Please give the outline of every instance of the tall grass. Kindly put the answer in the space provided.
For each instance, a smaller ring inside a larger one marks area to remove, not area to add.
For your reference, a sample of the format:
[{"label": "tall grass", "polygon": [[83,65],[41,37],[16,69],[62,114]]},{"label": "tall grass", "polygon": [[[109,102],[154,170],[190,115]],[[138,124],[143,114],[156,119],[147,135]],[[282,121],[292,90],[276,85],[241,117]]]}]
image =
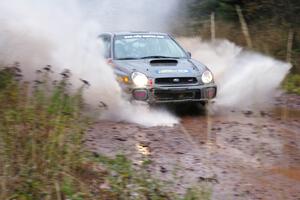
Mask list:
[{"label": "tall grass", "polygon": [[291,74],[287,76],[283,83],[283,87],[288,93],[292,93],[300,95],[300,75],[298,74]]},{"label": "tall grass", "polygon": [[[61,73],[61,80],[53,81],[50,76],[52,67],[48,66],[37,71],[38,79],[31,83],[22,80],[22,75],[18,64],[11,67],[0,69],[0,200],[93,200],[98,199],[117,200],[121,199],[148,200],[181,199],[171,190],[166,190],[163,182],[153,178],[144,168],[138,169],[133,168],[131,161],[121,155],[114,158],[109,158],[96,154],[92,154],[84,150],[84,136],[93,119],[89,119],[83,114],[84,103],[82,95],[85,85],[75,90],[71,86],[70,80],[71,73],[67,70]],[[211,192],[196,190],[189,190],[182,199],[187,200],[209,199]]]},{"label": "tall grass", "polygon": [[[64,199],[64,195],[60,191],[65,181],[71,179],[84,162],[83,152],[81,146],[83,134],[87,125],[87,121],[83,117],[81,112],[82,102],[82,88],[73,94],[70,93],[69,75],[67,71],[63,74],[61,79],[57,82],[52,82],[49,76],[50,70],[49,66],[42,71],[39,71],[41,78],[35,81],[34,88],[28,82],[24,82],[17,80],[20,75],[20,71],[16,65],[14,67],[2,69],[0,73],[0,161],[0,182],[1,186],[0,199]],[[75,185],[80,187],[80,183]],[[82,190],[85,188],[78,188]]]}]

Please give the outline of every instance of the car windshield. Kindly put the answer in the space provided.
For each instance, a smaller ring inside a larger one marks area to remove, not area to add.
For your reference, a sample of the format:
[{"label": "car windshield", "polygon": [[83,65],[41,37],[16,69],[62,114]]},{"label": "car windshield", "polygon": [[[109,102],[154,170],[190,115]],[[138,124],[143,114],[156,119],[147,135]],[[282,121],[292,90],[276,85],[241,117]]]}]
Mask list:
[{"label": "car windshield", "polygon": [[115,59],[135,59],[156,58],[185,58],[186,54],[178,44],[168,36],[162,35],[124,35],[120,36],[116,36],[114,42],[114,55]]}]

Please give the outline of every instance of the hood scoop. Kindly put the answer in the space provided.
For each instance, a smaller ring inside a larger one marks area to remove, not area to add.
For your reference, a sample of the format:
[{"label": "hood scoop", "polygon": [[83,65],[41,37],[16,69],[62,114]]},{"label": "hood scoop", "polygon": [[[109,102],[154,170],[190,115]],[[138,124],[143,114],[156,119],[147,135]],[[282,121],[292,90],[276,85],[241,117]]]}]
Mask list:
[{"label": "hood scoop", "polygon": [[158,59],[154,60],[151,60],[150,63],[151,66],[174,66],[178,64],[178,61],[173,59]]}]

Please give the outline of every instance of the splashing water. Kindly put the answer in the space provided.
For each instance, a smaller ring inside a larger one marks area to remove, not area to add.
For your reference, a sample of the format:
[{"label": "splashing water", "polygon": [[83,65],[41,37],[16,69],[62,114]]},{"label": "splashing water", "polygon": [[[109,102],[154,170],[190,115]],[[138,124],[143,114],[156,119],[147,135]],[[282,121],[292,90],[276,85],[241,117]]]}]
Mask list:
[{"label": "splashing water", "polygon": [[[33,0],[0,1],[0,63],[6,65],[17,61],[21,63],[26,76],[30,79],[34,78],[34,71],[48,63],[56,67],[55,71],[61,71],[66,68],[70,69],[74,75],[73,83],[78,86],[80,78],[88,80],[92,86],[85,92],[85,98],[88,103],[96,107],[100,101],[105,102],[110,109],[101,116],[108,119],[138,123],[146,126],[171,125],[178,122],[178,119],[166,111],[162,110],[154,110],[142,105],[133,105],[122,98],[120,88],[115,79],[113,71],[101,56],[101,45],[97,40],[97,36],[104,31],[127,30],[139,30],[168,31],[168,26],[178,8],[178,0],[155,1],[151,0],[141,0],[133,4],[130,0],[119,1],[115,0],[104,0],[100,1],[92,0],[88,2],[81,0],[47,0],[43,1]],[[180,38],[181,43],[189,50],[193,52],[193,57],[204,63],[214,72],[216,81],[218,85],[218,93],[215,108],[238,108],[242,109],[251,107],[262,106],[268,103],[277,91],[278,86],[290,69],[290,65],[285,63],[257,53],[246,51],[230,42],[222,40],[210,44],[194,38]],[[147,12],[150,4],[153,12]]]},{"label": "splashing water", "polygon": [[200,39],[194,38],[178,38],[181,44],[192,52],[194,58],[200,61],[211,69],[214,74],[215,81],[218,86],[218,93],[214,107],[216,109],[259,109],[269,106],[274,95],[278,94],[280,84],[289,71],[292,65],[255,52],[245,50],[231,42],[224,40],[218,40],[215,42],[204,42]]},{"label": "splashing water", "polygon": [[[109,5],[122,4],[118,1],[91,1],[87,3],[81,0],[67,0],[63,1],[57,0],[45,1],[29,0],[0,1],[0,64],[10,64],[17,61],[21,63],[24,72],[28,79],[33,79],[35,70],[49,64],[55,67],[54,71],[59,72],[66,68],[71,69],[73,76],[72,84],[78,86],[80,78],[88,80],[91,86],[85,93],[85,98],[87,102],[96,107],[101,100],[107,104],[109,109],[102,116],[117,121],[126,121],[141,124],[147,126],[165,125],[168,126],[178,122],[177,118],[165,111],[155,110],[151,110],[147,107],[141,105],[136,106],[123,99],[121,95],[121,89],[116,81],[113,71],[101,56],[101,46],[97,40],[98,35],[109,27],[106,21],[111,22],[110,25],[115,22],[113,16],[107,17],[102,13],[99,18],[99,13],[108,9],[112,9]],[[143,21],[148,22],[153,21],[146,14],[142,17],[133,19],[131,17],[127,23],[129,24],[133,23],[135,19],[139,21],[138,26],[132,28],[142,28]],[[135,7],[128,3],[128,9],[137,9],[146,8],[146,4],[150,2],[149,0],[143,0],[144,4],[140,3]],[[164,17],[167,14],[160,10],[160,17]],[[122,23],[127,20],[125,15],[122,15],[123,19]]]}]

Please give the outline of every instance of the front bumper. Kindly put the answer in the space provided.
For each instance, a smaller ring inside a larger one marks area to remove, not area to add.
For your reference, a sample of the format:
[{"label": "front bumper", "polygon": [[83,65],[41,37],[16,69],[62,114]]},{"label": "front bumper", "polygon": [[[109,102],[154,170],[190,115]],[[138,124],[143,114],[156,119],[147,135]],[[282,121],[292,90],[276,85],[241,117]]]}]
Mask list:
[{"label": "front bumper", "polygon": [[197,102],[205,102],[216,97],[217,92],[217,88],[215,84],[209,84],[205,85],[187,86],[174,87],[172,86],[168,87],[164,86],[162,87],[156,86],[152,88],[135,88],[131,90],[132,97],[134,100],[143,101],[150,103],[162,103]]}]

